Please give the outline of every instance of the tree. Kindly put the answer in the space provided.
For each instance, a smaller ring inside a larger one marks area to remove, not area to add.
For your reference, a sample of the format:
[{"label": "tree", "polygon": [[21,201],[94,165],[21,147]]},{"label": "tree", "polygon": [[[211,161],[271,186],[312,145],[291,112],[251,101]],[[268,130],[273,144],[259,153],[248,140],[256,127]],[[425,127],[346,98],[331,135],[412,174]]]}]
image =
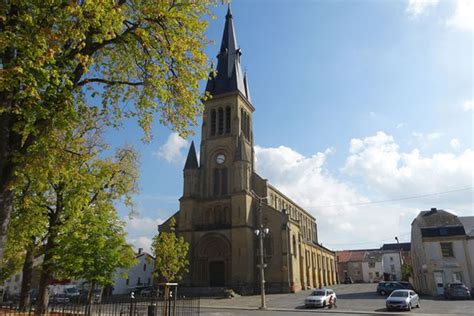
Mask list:
[{"label": "tree", "polygon": [[161,231],[160,233],[153,238],[152,247],[152,251],[154,254],[156,259],[155,264],[155,272],[158,276],[161,279],[165,282],[177,282],[181,280],[184,274],[188,272],[187,268],[189,264],[187,257],[189,248],[189,245],[182,236],[178,237],[175,233],[175,222],[174,218],[171,218],[170,228],[170,232]]},{"label": "tree", "polygon": [[[0,184],[0,259],[3,255],[8,225],[11,214],[17,174],[33,155],[47,156],[51,147],[49,137],[52,131],[59,129],[70,132],[76,125],[85,106],[94,109],[97,114],[106,114],[108,125],[117,125],[123,117],[135,117],[145,132],[145,139],[149,139],[151,125],[155,116],[163,124],[184,135],[188,133],[202,109],[198,81],[207,78],[208,70],[204,49],[208,42],[204,35],[207,24],[203,17],[209,14],[209,7],[213,0],[191,1],[117,0],[102,1],[34,0],[2,0],[0,6]],[[98,102],[86,102],[92,97],[100,97]]]}]

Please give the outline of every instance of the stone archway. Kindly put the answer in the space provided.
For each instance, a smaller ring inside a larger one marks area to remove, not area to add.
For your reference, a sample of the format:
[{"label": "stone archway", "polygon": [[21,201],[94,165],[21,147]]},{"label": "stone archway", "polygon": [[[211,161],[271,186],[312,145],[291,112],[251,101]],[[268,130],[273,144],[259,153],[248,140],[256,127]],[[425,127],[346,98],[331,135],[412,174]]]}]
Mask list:
[{"label": "stone archway", "polygon": [[230,243],[224,235],[216,233],[211,233],[203,236],[198,242],[194,252],[196,265],[194,268],[194,276],[195,284],[201,286],[222,287],[227,285],[230,283],[231,275],[231,248]]}]

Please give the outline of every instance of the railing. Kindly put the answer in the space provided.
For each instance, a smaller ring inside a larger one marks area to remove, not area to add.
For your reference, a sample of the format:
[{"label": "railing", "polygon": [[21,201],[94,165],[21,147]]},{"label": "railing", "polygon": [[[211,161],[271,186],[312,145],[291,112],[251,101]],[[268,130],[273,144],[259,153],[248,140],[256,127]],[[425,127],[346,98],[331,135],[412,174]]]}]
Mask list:
[{"label": "railing", "polygon": [[[48,304],[46,315],[57,316],[73,316],[77,315],[92,316],[185,316],[199,315],[200,311],[200,298],[178,298],[175,300],[171,299],[166,302],[163,298],[151,297],[140,297],[133,299],[126,297],[113,297],[113,296],[99,303],[89,304],[81,302],[74,302],[60,303],[56,302]],[[0,304],[0,315],[13,316],[20,316],[35,315],[35,306],[31,305],[21,311],[16,303],[11,303],[7,304]]]}]

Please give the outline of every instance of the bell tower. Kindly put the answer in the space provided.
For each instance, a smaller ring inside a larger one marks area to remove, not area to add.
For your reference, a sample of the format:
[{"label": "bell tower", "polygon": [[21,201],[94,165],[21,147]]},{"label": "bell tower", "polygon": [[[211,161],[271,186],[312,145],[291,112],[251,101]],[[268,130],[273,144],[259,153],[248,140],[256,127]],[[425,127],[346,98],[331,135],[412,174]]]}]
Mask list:
[{"label": "bell tower", "polygon": [[237,43],[230,6],[227,12],[222,40],[217,58],[217,67],[210,73],[206,87],[209,98],[205,100],[198,161],[195,147],[192,142],[183,172],[184,180],[183,195],[180,200],[178,230],[192,246],[190,260],[192,268],[187,283],[194,286],[227,286],[241,284],[253,284],[257,275],[248,271],[255,271],[255,249],[253,231],[255,217],[253,212],[254,208],[254,200],[251,194],[254,165],[252,118],[254,110],[250,96],[247,78],[242,72],[241,67],[242,52]]}]

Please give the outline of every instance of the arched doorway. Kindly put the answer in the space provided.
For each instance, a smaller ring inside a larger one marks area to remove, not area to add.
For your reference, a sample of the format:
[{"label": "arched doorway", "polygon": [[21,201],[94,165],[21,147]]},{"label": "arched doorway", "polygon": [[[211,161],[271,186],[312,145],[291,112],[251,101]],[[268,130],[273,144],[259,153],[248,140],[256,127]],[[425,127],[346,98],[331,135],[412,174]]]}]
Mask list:
[{"label": "arched doorway", "polygon": [[231,248],[227,238],[223,235],[215,233],[204,235],[199,241],[195,253],[197,261],[199,265],[195,271],[194,279],[202,286],[221,287],[228,285],[230,281],[231,271]]}]

